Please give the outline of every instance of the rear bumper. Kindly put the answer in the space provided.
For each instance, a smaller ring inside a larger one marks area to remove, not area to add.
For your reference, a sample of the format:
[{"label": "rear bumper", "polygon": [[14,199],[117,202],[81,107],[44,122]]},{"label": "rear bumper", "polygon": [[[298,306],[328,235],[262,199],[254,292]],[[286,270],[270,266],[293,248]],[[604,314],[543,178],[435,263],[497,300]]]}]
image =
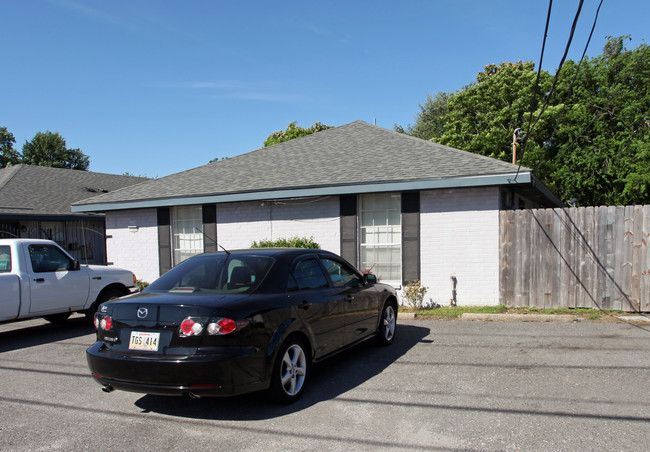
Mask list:
[{"label": "rear bumper", "polygon": [[183,356],[142,355],[134,356],[108,350],[103,342],[96,342],[86,352],[88,366],[95,381],[110,391],[114,389],[140,393],[166,395],[229,396],[268,388],[265,358],[255,349],[241,347],[232,347],[216,349],[209,353],[199,355]]}]

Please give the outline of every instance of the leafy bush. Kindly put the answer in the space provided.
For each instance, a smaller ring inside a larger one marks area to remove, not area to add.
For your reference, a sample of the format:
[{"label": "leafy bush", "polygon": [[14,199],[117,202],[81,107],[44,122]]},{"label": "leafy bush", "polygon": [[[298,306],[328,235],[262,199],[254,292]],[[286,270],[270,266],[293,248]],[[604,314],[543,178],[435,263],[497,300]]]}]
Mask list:
[{"label": "leafy bush", "polygon": [[295,237],[287,239],[288,238],[280,238],[273,241],[269,240],[260,240],[259,242],[255,241],[252,243],[251,248],[300,248],[319,249],[320,245],[314,241],[313,236],[308,238],[295,236]]},{"label": "leafy bush", "polygon": [[428,287],[422,285],[420,280],[414,280],[404,286],[403,291],[403,295],[408,305],[413,308],[417,310],[423,309],[424,305],[424,297],[428,289]]},{"label": "leafy bush", "polygon": [[145,281],[141,280],[136,280],[136,284],[139,290],[141,291],[148,287],[149,283]]}]

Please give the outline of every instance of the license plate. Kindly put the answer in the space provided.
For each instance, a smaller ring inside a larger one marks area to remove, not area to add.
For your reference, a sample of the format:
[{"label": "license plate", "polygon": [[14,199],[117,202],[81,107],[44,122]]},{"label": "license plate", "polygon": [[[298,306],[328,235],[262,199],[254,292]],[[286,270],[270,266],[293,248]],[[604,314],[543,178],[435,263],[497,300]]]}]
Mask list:
[{"label": "license plate", "polygon": [[158,351],[160,333],[156,332],[154,333],[148,332],[144,332],[132,331],[130,336],[129,347],[130,350]]}]

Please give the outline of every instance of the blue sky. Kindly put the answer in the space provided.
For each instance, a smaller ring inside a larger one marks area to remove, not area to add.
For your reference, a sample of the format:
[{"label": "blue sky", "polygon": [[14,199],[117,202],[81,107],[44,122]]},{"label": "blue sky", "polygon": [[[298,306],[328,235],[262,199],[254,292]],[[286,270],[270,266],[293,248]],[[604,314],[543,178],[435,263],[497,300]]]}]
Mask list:
[{"label": "blue sky", "polygon": [[[2,15],[0,38],[4,67],[0,72],[0,124],[14,134],[18,150],[39,131],[60,132],[70,148],[79,148],[91,158],[90,171],[160,177],[208,163],[212,158],[233,156],[260,148],[268,135],[294,121],[305,128],[317,121],[333,126],[361,120],[392,130],[394,124],[410,125],[428,93],[461,90],[488,64],[519,60],[539,62],[548,2],[539,0],[373,1],[289,1],[29,0],[0,0]],[[631,35],[630,49],[650,40],[650,3],[646,0],[604,0],[588,53],[592,57],[600,54],[607,36]],[[579,0],[555,0],[542,68],[555,73],[566,44]],[[599,1],[585,0],[569,57],[578,60],[586,43]]]}]

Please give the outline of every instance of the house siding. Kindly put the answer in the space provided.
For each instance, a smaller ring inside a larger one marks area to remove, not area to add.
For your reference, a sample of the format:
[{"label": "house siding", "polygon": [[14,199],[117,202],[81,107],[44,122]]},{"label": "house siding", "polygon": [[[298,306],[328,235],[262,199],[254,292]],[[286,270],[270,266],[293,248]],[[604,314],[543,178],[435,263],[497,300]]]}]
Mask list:
[{"label": "house siding", "polygon": [[[115,265],[132,271],[139,280],[151,282],[159,277],[159,253],[157,217],[157,209],[142,209],[136,210],[108,212],[106,216],[107,251],[108,261]],[[137,232],[130,230],[128,226],[138,226]]]},{"label": "house siding", "polygon": [[451,276],[457,277],[457,305],[498,305],[499,298],[499,188],[421,191],[421,225],[421,277],[423,285],[429,287],[424,302],[432,301],[441,305],[449,305],[451,297]]},{"label": "house siding", "polygon": [[[499,301],[499,188],[421,191],[420,196],[419,228],[420,272],[422,283],[429,288],[425,298],[441,305],[448,305],[451,297],[451,275],[457,277],[457,301],[459,305],[496,305]],[[324,249],[340,254],[341,244],[340,197],[332,196],[327,198],[283,201],[247,202],[220,204],[216,205],[216,227],[218,244],[227,249],[249,248],[253,241],[310,236]],[[157,217],[156,209],[108,212],[106,218],[107,234],[112,237],[107,240],[108,259],[116,265],[133,270],[138,278],[151,282],[159,276],[159,251]],[[138,225],[138,232],[131,232],[127,226]]]},{"label": "house siding", "polygon": [[339,197],[329,197],[321,199],[309,199],[290,201],[247,202],[222,204],[217,205],[217,238],[220,245],[227,249],[249,248],[253,241],[272,240],[297,236],[304,237],[312,237],[322,248],[336,253],[340,251]]}]

